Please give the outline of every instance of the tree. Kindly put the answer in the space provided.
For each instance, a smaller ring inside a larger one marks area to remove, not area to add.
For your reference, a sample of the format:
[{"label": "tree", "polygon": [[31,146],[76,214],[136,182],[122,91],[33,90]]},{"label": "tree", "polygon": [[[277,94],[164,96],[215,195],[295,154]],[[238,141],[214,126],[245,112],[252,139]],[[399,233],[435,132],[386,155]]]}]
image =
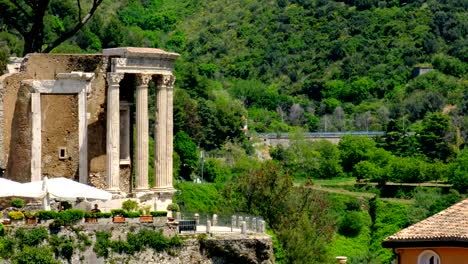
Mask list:
[{"label": "tree", "polygon": [[342,164],[344,172],[351,172],[356,164],[363,160],[367,160],[371,156],[372,152],[376,149],[375,143],[372,139],[365,137],[359,137],[347,135],[347,136],[342,137],[338,146],[339,147],[342,161]]},{"label": "tree", "polygon": [[357,178],[357,180],[368,179],[372,181],[380,183],[380,184],[384,184],[387,180],[384,176],[385,176],[381,168],[380,168],[373,163],[369,161],[365,160],[358,162],[354,167],[354,174]]},{"label": "tree", "polygon": [[286,173],[274,161],[266,161],[261,167],[244,174],[235,181],[233,188],[239,195],[231,195],[230,200],[238,199],[239,207],[249,213],[260,214],[277,235],[285,251],[287,263],[328,263],[327,246],[333,237],[335,229],[335,220],[331,208],[330,201],[325,194],[306,187],[294,188],[292,178]]},{"label": "tree", "polygon": [[449,181],[453,184],[453,187],[457,190],[464,193],[468,191],[468,148],[467,150],[466,148],[459,152],[459,153],[455,161],[450,167],[451,172],[449,177]]},{"label": "tree", "polygon": [[433,113],[426,116],[423,121],[422,128],[420,132],[419,141],[421,145],[421,149],[424,154],[428,157],[432,159],[438,159],[442,161],[447,161],[453,154],[452,150],[451,150],[446,138],[448,132],[450,128],[450,120],[448,116],[444,114],[440,113]]},{"label": "tree", "polygon": [[[1,22],[16,30],[18,34],[22,36],[24,41],[23,55],[34,52],[42,52],[47,53],[77,33],[91,18],[103,0],[93,0],[91,6],[86,11],[87,1],[77,0],[76,6],[72,6],[71,0],[66,1],[48,0],[0,0],[0,10],[2,10]],[[46,39],[46,27],[53,27],[55,22],[56,31],[51,28],[47,29],[51,31],[53,30],[56,35],[53,39]],[[66,18],[74,17],[74,21],[68,25],[62,21]]]},{"label": "tree", "polygon": [[305,177],[305,178],[313,176],[318,174],[319,168],[319,159],[320,155],[318,151],[314,149],[310,143],[305,140],[302,131],[290,132],[290,145],[285,156],[286,159],[282,162],[285,166],[294,177]]},{"label": "tree", "polygon": [[188,134],[183,131],[179,131],[175,136],[174,141],[174,149],[178,154],[180,158],[181,163],[180,174],[184,179],[190,179],[190,174],[194,171],[198,164],[198,157],[197,146],[193,141],[188,135]]},{"label": "tree", "polygon": [[311,143],[313,149],[319,153],[318,161],[319,167],[317,171],[314,176],[318,178],[329,178],[338,177],[342,174],[343,170],[341,166],[340,152],[337,146],[329,141],[323,140]]}]

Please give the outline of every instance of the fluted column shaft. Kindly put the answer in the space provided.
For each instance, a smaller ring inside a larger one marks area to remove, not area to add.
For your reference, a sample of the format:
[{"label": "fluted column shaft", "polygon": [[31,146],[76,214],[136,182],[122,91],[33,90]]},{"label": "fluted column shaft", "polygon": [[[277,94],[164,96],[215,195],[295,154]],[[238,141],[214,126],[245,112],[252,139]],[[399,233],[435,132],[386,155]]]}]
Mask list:
[{"label": "fluted column shaft", "polygon": [[166,153],[166,188],[170,191],[174,190],[172,180],[173,182],[173,95],[175,78],[172,74],[166,84],[167,94],[167,105],[166,103],[167,108],[166,131],[166,138],[167,142]]},{"label": "fluted column shaft", "polygon": [[123,78],[125,74],[117,73],[108,73],[107,76],[108,89],[107,94],[107,132],[106,136],[107,156],[107,179],[108,189],[112,191],[116,191],[120,190],[120,173],[119,169],[120,153],[120,105],[119,96],[120,82]]},{"label": "fluted column shaft", "polygon": [[148,160],[149,142],[148,144],[149,137],[148,132],[149,128],[148,119],[148,84],[151,79],[151,75],[137,75],[136,100],[136,140],[137,138],[136,147],[136,190],[146,190],[149,188],[148,179]]},{"label": "fluted column shaft", "polygon": [[166,104],[167,95],[165,87],[163,87],[160,81],[158,83],[156,101],[156,111],[155,138],[155,167],[155,188],[160,190],[164,189],[165,185],[165,180],[164,176],[165,170],[165,166],[164,162],[165,156],[165,149],[166,145],[165,142],[166,138],[165,136],[165,132]]},{"label": "fluted column shaft", "polygon": [[156,105],[155,145],[155,190],[164,191],[172,190],[172,150],[173,142],[172,144],[173,137],[172,132],[173,128],[172,113],[172,99],[173,95],[172,90],[174,79],[174,75],[163,75],[158,78]]}]

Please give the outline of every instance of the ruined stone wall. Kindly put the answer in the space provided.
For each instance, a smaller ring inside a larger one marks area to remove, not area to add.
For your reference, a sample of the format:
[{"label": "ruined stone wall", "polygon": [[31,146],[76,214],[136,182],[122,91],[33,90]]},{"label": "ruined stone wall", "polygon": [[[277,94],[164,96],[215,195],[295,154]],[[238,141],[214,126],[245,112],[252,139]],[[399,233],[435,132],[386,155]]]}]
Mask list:
[{"label": "ruined stone wall", "polygon": [[10,146],[9,142],[11,137],[11,124],[12,120],[11,118],[15,109],[17,96],[19,85],[19,81],[21,78],[20,74],[7,74],[0,76],[0,103],[2,110],[2,114],[0,118],[0,139],[1,143],[0,148],[0,164],[4,169],[7,165]]},{"label": "ruined stone wall", "polygon": [[30,168],[31,164],[31,94],[28,87],[22,87],[19,85],[21,76],[14,76],[13,81],[7,88],[8,89],[15,88],[7,91],[9,96],[5,98],[5,103],[4,107],[6,111],[4,116],[5,120],[5,147],[7,158],[7,167],[6,174],[8,178],[21,182],[29,182],[31,178]]},{"label": "ruined stone wall", "polygon": [[[27,79],[46,80],[54,80],[57,73],[68,73],[72,71],[95,72],[95,79],[91,82],[92,90],[88,97],[88,149],[89,169],[90,173],[106,174],[106,149],[105,145],[106,131],[105,113],[106,95],[105,77],[107,64],[101,55],[30,54],[26,57],[20,73],[2,77],[0,81],[3,85],[3,89],[0,89],[0,100],[3,104],[3,121],[0,127],[3,140],[3,161],[7,166],[6,176],[11,179],[21,181],[30,181],[31,138],[30,99],[30,91],[28,87],[22,87],[20,82]],[[41,95],[42,100],[41,107],[46,110],[42,112],[43,128],[42,142],[43,172],[55,176],[75,177],[78,171],[78,154],[74,154],[78,147],[78,119],[77,114],[78,110],[76,96],[68,95],[61,96],[55,95]],[[63,138],[73,143],[67,149],[69,156],[74,155],[72,161],[58,162],[58,148],[66,144],[58,138]]]},{"label": "ruined stone wall", "polygon": [[79,141],[78,124],[79,120],[78,115],[78,95],[67,95],[41,94],[42,148],[42,174],[46,176],[53,177],[72,176],[78,178],[79,158]]}]

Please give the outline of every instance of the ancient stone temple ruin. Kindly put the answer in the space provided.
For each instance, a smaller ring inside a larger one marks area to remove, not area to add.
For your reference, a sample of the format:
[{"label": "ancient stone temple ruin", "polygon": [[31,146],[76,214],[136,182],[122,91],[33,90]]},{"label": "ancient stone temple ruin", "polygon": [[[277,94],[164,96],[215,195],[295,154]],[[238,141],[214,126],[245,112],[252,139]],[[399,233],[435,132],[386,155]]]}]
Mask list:
[{"label": "ancient stone temple ruin", "polygon": [[[171,201],[174,190],[172,182],[173,126],[173,90],[175,79],[173,75],[174,62],[179,55],[158,49],[125,47],[121,48],[104,49],[102,54],[83,55],[75,54],[30,54],[24,58],[20,67],[11,67],[8,73],[0,77],[0,167],[6,171],[4,177],[21,182],[41,180],[44,176],[53,177],[66,177],[113,192],[116,198],[132,197],[153,205],[153,210],[164,210]],[[154,131],[154,160],[150,160],[150,130]],[[149,177],[150,166],[154,173]],[[149,105],[155,110],[149,113]]]}]

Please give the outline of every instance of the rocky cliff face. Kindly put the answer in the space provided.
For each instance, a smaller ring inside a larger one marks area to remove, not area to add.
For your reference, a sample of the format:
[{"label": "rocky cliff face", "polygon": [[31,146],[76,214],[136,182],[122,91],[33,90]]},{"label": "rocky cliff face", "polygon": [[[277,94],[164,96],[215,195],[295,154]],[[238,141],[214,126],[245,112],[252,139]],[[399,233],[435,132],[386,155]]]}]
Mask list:
[{"label": "rocky cliff face", "polygon": [[136,263],[181,264],[229,264],[233,263],[252,264],[275,264],[272,242],[271,238],[267,236],[245,237],[224,235],[220,236],[210,237],[205,239],[193,238],[185,240],[183,247],[177,250],[169,252],[158,253],[151,250],[146,250],[132,256],[124,255],[113,255],[107,260],[92,257],[92,254],[84,258],[83,262],[75,262],[78,263],[107,263],[111,262],[120,263]]},{"label": "rocky cliff face", "polygon": [[274,263],[274,258],[272,242],[271,238],[267,236],[247,237],[232,237],[227,236],[223,237],[217,238],[216,237],[205,240],[199,241],[201,252],[212,261],[207,263],[245,263],[258,264],[256,263],[267,264]]},{"label": "rocky cliff face", "polygon": [[[262,234],[242,235],[238,233],[202,234],[189,233],[180,235],[182,246],[171,248],[165,251],[157,252],[149,247],[132,255],[116,253],[113,249],[109,249],[109,253],[106,258],[98,256],[95,251],[96,243],[96,231],[109,232],[109,240],[116,241],[125,240],[129,233],[137,233],[142,229],[161,230],[166,237],[171,237],[175,235],[177,230],[161,222],[156,221],[153,225],[132,224],[128,223],[119,225],[108,223],[86,224],[73,227],[63,228],[59,231],[54,233],[59,237],[63,237],[73,242],[75,248],[69,261],[57,255],[58,260],[64,264],[73,264],[90,263],[94,264],[117,263],[125,263],[192,264],[228,264],[232,263],[253,264],[275,264],[272,240],[270,236]],[[13,236],[19,228],[32,229],[39,227],[37,226],[8,226],[8,233]],[[10,264],[11,260],[0,260],[0,264]],[[45,240],[40,246],[49,246]],[[46,225],[40,224],[44,228]]]}]

